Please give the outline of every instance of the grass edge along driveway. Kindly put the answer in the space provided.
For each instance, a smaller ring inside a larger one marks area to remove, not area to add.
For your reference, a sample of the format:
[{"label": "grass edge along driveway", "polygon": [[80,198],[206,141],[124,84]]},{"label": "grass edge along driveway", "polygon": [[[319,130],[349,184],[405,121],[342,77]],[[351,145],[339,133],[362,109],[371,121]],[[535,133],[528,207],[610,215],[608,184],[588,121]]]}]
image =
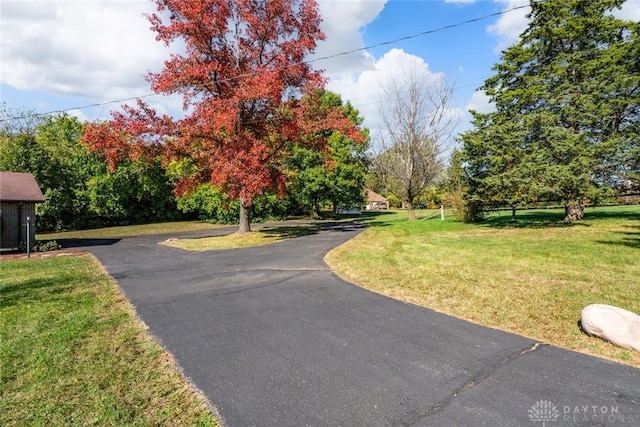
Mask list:
[{"label": "grass edge along driveway", "polygon": [[640,353],[619,348],[597,338],[586,336],[579,327],[580,310],[590,303],[602,303],[615,305],[640,314],[640,295],[638,291],[640,268],[640,206],[623,206],[608,208],[587,208],[585,221],[565,225],[562,211],[530,211],[518,213],[515,223],[510,220],[510,213],[495,214],[483,224],[463,224],[448,218],[443,222],[432,212],[422,210],[423,219],[412,222],[406,221],[406,212],[379,214],[372,222],[368,230],[330,252],[325,258],[331,269],[344,279],[378,293],[487,326],[515,333],[565,348],[640,367]]},{"label": "grass edge along driveway", "polygon": [[0,261],[0,309],[1,329],[0,358],[2,382],[0,405],[0,425],[166,425],[217,426],[218,422],[208,403],[180,373],[172,356],[145,332],[144,326],[137,318],[135,312],[113,280],[108,277],[92,255],[82,255],[5,261]]}]

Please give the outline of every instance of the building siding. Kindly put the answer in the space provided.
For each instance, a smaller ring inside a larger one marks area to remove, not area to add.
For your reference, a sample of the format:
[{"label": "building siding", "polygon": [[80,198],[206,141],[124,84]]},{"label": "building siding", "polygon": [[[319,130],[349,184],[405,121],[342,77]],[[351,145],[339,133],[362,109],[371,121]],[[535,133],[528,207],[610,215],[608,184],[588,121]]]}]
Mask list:
[{"label": "building siding", "polygon": [[23,243],[27,243],[27,217],[30,221],[29,229],[30,233],[29,239],[31,242],[35,241],[36,228],[35,223],[35,202],[0,202],[0,250],[15,250]]}]

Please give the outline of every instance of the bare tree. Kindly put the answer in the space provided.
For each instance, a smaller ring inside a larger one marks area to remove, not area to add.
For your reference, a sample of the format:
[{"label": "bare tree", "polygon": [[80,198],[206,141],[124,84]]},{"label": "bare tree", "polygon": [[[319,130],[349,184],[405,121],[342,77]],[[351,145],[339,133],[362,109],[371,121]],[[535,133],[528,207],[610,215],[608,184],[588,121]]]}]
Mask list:
[{"label": "bare tree", "polygon": [[0,104],[0,135],[3,136],[24,134],[35,134],[35,128],[44,121],[44,116],[35,112],[34,110],[28,110],[22,107],[9,107],[5,101]]},{"label": "bare tree", "polygon": [[444,162],[443,155],[451,139],[451,135],[459,120],[451,108],[453,85],[442,79],[432,84],[423,80],[415,67],[409,69],[404,80],[384,87],[387,98],[391,100],[380,108],[384,126],[380,133],[379,151],[375,157],[373,173],[386,190],[400,199],[409,207],[409,220],[416,220],[415,209],[418,197],[432,184],[443,169]]}]

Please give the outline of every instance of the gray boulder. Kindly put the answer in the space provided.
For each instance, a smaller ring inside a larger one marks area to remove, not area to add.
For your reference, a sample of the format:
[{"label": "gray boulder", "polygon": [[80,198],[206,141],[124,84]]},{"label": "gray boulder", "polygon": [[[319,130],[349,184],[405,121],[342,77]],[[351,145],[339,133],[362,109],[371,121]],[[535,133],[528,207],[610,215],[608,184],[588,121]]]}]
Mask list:
[{"label": "gray boulder", "polygon": [[630,311],[614,306],[602,304],[591,304],[584,308],[581,313],[581,325],[584,331],[590,335],[596,336],[604,339],[620,347],[638,351],[640,352],[640,316]]}]

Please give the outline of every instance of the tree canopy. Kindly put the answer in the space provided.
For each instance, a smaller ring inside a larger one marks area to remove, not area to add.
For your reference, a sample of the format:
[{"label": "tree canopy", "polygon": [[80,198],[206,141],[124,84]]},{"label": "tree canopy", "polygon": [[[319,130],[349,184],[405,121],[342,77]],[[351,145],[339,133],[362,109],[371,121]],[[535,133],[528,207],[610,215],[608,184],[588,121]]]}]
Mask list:
[{"label": "tree canopy", "polygon": [[182,93],[185,113],[179,120],[158,113],[140,100],[137,107],[124,106],[124,113],[114,112],[111,122],[93,124],[87,127],[84,139],[91,149],[103,152],[112,168],[127,157],[136,160],[142,158],[152,159],[161,152],[165,166],[173,162],[183,162],[185,174],[177,179],[176,192],[182,194],[207,181],[234,199],[240,200],[240,232],[250,231],[248,209],[254,197],[271,188],[283,193],[285,179],[280,166],[288,145],[294,142],[313,147],[324,147],[326,143],[325,129],[337,129],[356,141],[361,139],[357,127],[343,115],[340,109],[319,108],[324,78],[304,60],[324,37],[320,27],[321,18],[315,0],[156,0],[158,12],[147,16],[158,39],[168,45],[179,40],[185,47],[185,53],[171,55],[161,72],[148,74],[147,78],[155,92],[163,94]]},{"label": "tree canopy", "polygon": [[487,114],[474,113],[474,129],[462,134],[463,149],[462,154],[468,180],[469,200],[485,208],[497,205],[516,206],[543,200],[563,201],[568,221],[583,218],[585,200],[596,201],[611,189],[632,178],[637,166],[638,123],[640,108],[640,30],[639,23],[617,19],[611,12],[622,5],[622,0],[551,0],[531,2],[530,23],[517,44],[503,52],[502,61],[494,66],[495,75],[488,79],[482,87],[497,109]]},{"label": "tree canopy", "polygon": [[40,231],[44,231],[118,225],[170,219],[178,216],[169,181],[157,160],[151,163],[126,160],[114,175],[109,173],[103,160],[88,151],[87,147],[79,141],[83,131],[83,124],[75,117],[65,114],[58,114],[50,116],[39,116],[32,112],[18,113],[3,109],[0,114],[4,121],[0,133],[0,170],[32,173],[45,195],[45,202],[37,205],[37,226]]},{"label": "tree canopy", "polygon": [[429,186],[434,184],[436,178],[443,170],[443,153],[458,119],[450,111],[453,87],[445,81],[436,82],[428,86],[417,69],[409,68],[403,81],[397,82],[391,87],[385,89],[391,100],[381,108],[384,125],[382,135],[381,152],[374,158],[372,173],[386,191],[396,196],[409,207],[409,219],[416,220],[414,208],[418,199]]},{"label": "tree canopy", "polygon": [[[320,207],[324,204],[331,204],[335,210],[340,206],[348,208],[362,204],[367,163],[368,135],[368,130],[364,128],[361,132],[361,142],[357,142],[349,138],[339,131],[329,131],[326,148],[318,150],[303,144],[293,144],[291,153],[286,160],[286,166],[291,196],[294,202],[316,218],[320,217]],[[340,95],[327,91],[321,95],[321,108],[341,108],[345,118],[349,119],[355,126],[360,126],[363,120],[358,111],[348,101],[344,106]]]}]

